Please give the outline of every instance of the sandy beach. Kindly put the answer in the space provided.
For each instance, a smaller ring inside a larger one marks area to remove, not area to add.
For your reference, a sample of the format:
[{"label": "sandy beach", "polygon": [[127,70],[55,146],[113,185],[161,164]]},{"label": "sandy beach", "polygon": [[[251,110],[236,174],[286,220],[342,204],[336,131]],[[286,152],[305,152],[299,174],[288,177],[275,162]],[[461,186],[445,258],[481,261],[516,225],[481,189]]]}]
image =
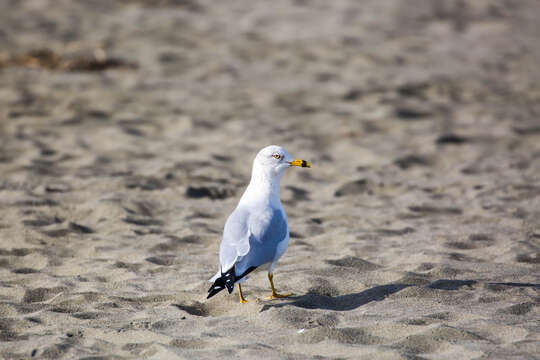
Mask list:
[{"label": "sandy beach", "polygon": [[[138,0],[103,1],[31,0],[0,1],[0,359],[540,359],[540,102],[540,2],[533,0],[282,1]],[[265,271],[254,272],[242,287],[249,303],[239,305],[237,293],[222,292],[207,301],[208,279],[216,273],[222,228],[249,181],[252,161],[258,150],[271,143],[285,147],[292,156],[311,161],[312,169],[290,168],[280,184],[292,241],[273,273],[278,290],[295,294],[291,298],[269,301],[270,288]]]}]

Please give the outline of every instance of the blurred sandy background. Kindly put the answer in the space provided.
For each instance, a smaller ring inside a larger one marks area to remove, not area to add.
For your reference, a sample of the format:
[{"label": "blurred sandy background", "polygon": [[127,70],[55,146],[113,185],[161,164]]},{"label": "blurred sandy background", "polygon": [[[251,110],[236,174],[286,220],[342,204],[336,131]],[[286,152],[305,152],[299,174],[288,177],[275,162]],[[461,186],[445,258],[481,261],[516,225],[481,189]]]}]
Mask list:
[{"label": "blurred sandy background", "polygon": [[[267,358],[277,359],[534,359],[540,352],[539,298],[540,280],[540,2],[533,0],[280,1],[134,0],[117,1],[7,0],[0,1],[0,358],[163,359]],[[291,169],[282,182],[282,197],[291,230],[291,245],[275,270],[277,289],[296,294],[285,300],[255,302],[270,294],[265,272],[255,273],[245,284],[246,305],[239,305],[237,295],[220,294],[206,302],[207,279],[216,272],[221,229],[249,180],[252,159],[258,150],[269,144],[283,145],[292,155],[312,161],[313,169]]]}]

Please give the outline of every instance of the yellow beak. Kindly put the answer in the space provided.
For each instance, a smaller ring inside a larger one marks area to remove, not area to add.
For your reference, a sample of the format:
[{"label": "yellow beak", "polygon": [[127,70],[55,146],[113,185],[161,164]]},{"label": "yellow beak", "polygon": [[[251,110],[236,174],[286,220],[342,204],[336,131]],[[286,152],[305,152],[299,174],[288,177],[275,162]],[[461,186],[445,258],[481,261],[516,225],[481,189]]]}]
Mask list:
[{"label": "yellow beak", "polygon": [[291,162],[288,163],[292,166],[305,167],[311,168],[311,164],[307,161],[305,160],[295,159]]}]

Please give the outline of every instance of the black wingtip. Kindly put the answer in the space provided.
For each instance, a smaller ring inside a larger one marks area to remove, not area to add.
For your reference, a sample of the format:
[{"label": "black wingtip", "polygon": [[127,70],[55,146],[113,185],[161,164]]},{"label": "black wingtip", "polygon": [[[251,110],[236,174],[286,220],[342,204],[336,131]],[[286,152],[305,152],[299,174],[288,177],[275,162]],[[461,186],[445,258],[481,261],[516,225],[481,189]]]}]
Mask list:
[{"label": "black wingtip", "polygon": [[243,273],[237,277],[235,275],[235,268],[234,266],[225,273],[221,273],[221,277],[215,280],[214,284],[209,288],[208,293],[207,300],[221,291],[226,288],[230,294],[233,292],[236,281],[241,279],[257,268],[253,266],[249,268]]},{"label": "black wingtip", "polygon": [[221,279],[222,279],[225,286],[230,294],[231,294],[234,289],[234,284],[236,280],[235,278],[234,271],[234,267],[228,271],[222,275]]},{"label": "black wingtip", "polygon": [[[220,291],[224,289],[224,288],[222,285],[214,283],[214,285],[212,285],[208,291],[208,294],[207,299],[208,299],[220,292]],[[218,280],[220,280],[219,278]],[[217,283],[217,280],[216,281]]]},{"label": "black wingtip", "polygon": [[227,288],[230,295],[234,289],[234,284],[236,281],[235,275],[235,270],[234,266],[225,273],[221,273],[221,277],[215,280],[214,284],[209,288],[207,300],[224,289]]}]

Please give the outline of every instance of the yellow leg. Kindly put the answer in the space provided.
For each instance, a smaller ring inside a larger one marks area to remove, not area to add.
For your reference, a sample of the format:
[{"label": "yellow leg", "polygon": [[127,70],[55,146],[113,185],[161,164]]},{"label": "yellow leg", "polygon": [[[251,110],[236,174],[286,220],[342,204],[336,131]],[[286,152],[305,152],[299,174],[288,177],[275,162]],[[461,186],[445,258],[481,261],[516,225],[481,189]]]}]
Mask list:
[{"label": "yellow leg", "polygon": [[288,297],[292,295],[291,293],[284,294],[280,294],[276,292],[273,281],[273,274],[269,273],[268,274],[268,278],[270,282],[272,293],[273,294],[266,299],[275,299]]},{"label": "yellow leg", "polygon": [[238,285],[239,299],[240,303],[242,303],[243,304],[248,302],[243,296],[240,283],[236,284]]}]

